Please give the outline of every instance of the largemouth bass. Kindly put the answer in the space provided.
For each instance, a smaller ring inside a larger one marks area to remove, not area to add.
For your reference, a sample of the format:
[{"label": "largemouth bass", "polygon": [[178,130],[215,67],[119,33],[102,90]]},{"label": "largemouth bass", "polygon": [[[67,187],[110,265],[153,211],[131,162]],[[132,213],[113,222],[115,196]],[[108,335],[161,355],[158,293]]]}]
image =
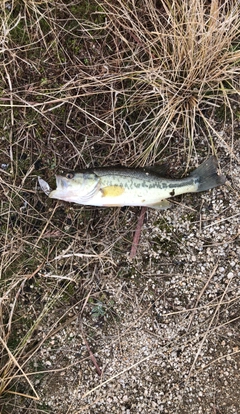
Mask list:
[{"label": "largemouth bass", "polygon": [[39,177],[39,183],[44,192],[51,198],[72,202],[84,205],[111,207],[119,206],[145,206],[157,209],[165,209],[171,206],[167,199],[184,193],[199,192],[205,191],[218,186],[224,184],[226,179],[224,175],[218,175],[217,170],[217,162],[216,157],[211,156],[187,177],[182,179],[175,179],[165,178],[162,176],[161,167],[154,167],[134,169],[121,167],[115,167],[95,168],[74,172],[68,173],[64,176],[56,175],[56,182],[57,186],[56,190],[51,191],[49,185]]}]

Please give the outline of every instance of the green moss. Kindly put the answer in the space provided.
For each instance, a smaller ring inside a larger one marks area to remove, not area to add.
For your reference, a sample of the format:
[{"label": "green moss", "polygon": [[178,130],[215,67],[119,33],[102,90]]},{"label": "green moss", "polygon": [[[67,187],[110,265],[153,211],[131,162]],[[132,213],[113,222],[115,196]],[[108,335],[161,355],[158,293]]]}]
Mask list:
[{"label": "green moss", "polygon": [[[22,18],[15,27],[10,31],[10,35],[12,42],[18,46],[28,44],[26,43],[30,43],[31,39],[30,39],[28,30],[26,30],[26,27],[25,22]],[[9,22],[9,25],[13,24],[14,26],[14,19],[11,23],[11,19]]]},{"label": "green moss", "polygon": [[231,121],[231,111],[229,107],[227,107],[224,103],[222,104],[216,108],[215,113],[215,117],[218,122],[224,121],[222,122]]},{"label": "green moss", "polygon": [[103,12],[103,8],[96,2],[94,0],[88,1],[90,0],[84,0],[75,5],[70,6],[69,9],[72,14],[75,18],[75,19],[84,20],[88,19],[96,23],[100,23],[104,21],[105,16]]}]

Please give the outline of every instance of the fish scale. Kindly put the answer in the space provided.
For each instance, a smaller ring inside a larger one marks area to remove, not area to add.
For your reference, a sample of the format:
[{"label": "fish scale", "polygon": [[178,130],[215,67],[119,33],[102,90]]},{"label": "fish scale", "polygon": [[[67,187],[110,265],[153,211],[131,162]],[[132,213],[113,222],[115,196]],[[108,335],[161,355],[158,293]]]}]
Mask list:
[{"label": "fish scale", "polygon": [[163,209],[167,208],[171,205],[167,199],[180,194],[205,191],[218,186],[224,184],[226,179],[224,175],[218,175],[217,170],[217,157],[211,156],[187,177],[182,179],[173,179],[162,177],[162,166],[135,169],[122,167],[110,167],[82,170],[79,172],[69,173],[64,176],[57,175],[56,180],[57,186],[56,190],[51,191],[47,183],[40,178],[39,181],[41,187],[49,197],[75,203],[86,205],[110,207],[117,206],[145,206],[157,209]]}]

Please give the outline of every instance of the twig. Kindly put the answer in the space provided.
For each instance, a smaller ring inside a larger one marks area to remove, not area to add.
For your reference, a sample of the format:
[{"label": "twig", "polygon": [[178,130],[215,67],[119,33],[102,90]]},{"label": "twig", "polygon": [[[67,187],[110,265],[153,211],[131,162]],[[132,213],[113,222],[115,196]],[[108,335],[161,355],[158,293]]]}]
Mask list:
[{"label": "twig", "polygon": [[141,234],[141,230],[143,225],[146,209],[146,207],[142,207],[135,232],[133,241],[130,254],[130,259],[134,258],[135,257]]},{"label": "twig", "polygon": [[214,268],[205,284],[200,293],[198,297],[194,307],[195,309],[196,310],[192,313],[190,321],[188,325],[188,329],[190,329],[194,316],[195,313],[198,306],[198,304],[201,298],[208,286],[211,280],[215,274],[218,267],[218,263],[217,263]]},{"label": "twig", "polygon": [[102,376],[102,372],[93,353],[92,352],[89,345],[83,330],[82,322],[81,321],[79,317],[79,323],[82,336],[85,344],[89,353],[91,359],[95,367],[97,373],[100,377]]}]

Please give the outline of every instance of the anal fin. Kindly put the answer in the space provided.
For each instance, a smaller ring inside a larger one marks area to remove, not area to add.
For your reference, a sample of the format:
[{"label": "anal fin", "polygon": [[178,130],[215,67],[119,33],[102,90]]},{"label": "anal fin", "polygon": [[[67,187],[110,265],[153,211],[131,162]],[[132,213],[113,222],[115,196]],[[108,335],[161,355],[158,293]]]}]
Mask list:
[{"label": "anal fin", "polygon": [[164,210],[172,207],[172,203],[171,203],[167,200],[166,199],[159,201],[159,202],[147,205],[147,207],[148,207],[158,210]]}]

